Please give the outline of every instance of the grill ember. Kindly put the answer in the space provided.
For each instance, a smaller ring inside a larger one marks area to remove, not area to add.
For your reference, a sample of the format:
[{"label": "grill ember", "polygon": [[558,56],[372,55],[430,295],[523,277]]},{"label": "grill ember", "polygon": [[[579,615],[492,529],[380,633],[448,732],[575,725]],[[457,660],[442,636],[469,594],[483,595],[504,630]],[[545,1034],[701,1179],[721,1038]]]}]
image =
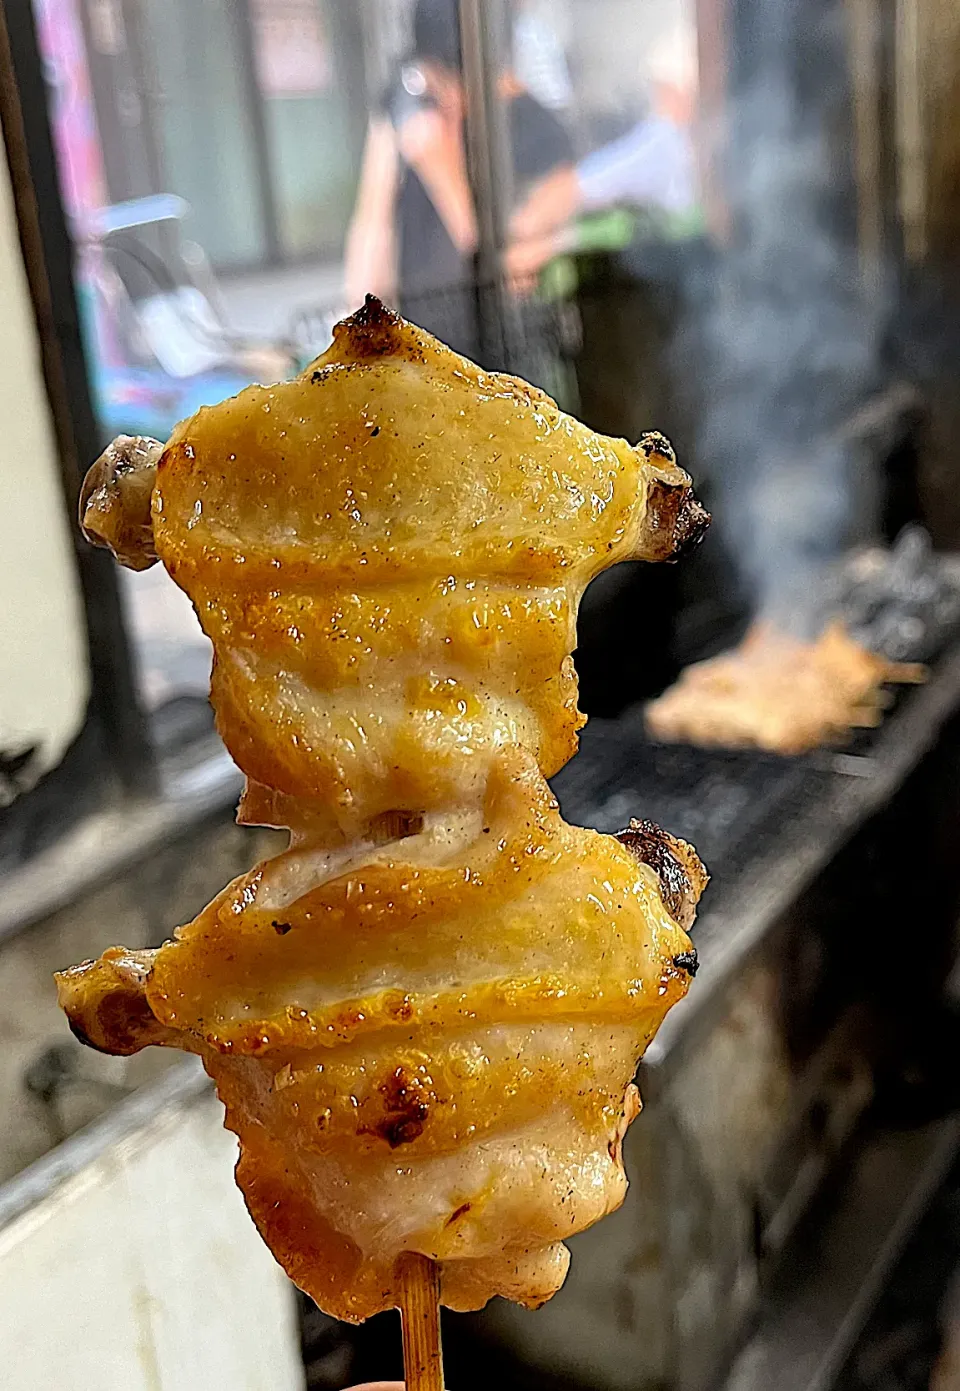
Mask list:
[{"label": "grill ember", "polygon": [[475,1309],[496,1293],[535,1306],[562,1284],[569,1256],[562,1241],[619,1205],[626,1189],[620,1142],[639,1105],[632,1079],[638,1059],[671,1005],[685,993],[696,963],[687,932],[707,876],[691,847],[642,822],[619,838],[566,825],[545,781],[572,757],[580,724],[571,654],[579,596],[596,572],[623,558],[666,559],[695,538],[707,520],[662,436],[646,436],[636,448],[593,434],[521,381],[481,371],[372,301],[337,328],[333,347],[294,382],[269,389],[254,387],[182,424],[168,444],[120,440],[92,470],[83,498],[85,532],[137,569],[159,558],[191,599],[216,651],[212,699],[225,743],[247,778],[239,819],[290,828],[290,850],[239,879],[157,951],[112,950],[59,976],[60,999],[74,1029],[91,1046],[121,1054],[155,1043],[197,1053],[215,1081],[242,1149],[236,1176],[262,1234],[290,1275],[330,1314],[356,1320],[401,1302],[409,1252],[439,1264],[443,1302]]}]

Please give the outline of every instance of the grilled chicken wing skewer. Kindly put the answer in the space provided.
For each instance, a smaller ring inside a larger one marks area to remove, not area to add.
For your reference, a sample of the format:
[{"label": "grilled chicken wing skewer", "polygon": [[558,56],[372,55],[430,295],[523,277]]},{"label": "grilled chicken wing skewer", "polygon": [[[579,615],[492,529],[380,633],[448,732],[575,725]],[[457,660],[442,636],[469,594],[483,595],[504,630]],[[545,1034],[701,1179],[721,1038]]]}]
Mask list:
[{"label": "grilled chicken wing skewer", "polygon": [[636,448],[593,434],[525,383],[479,369],[372,301],[337,328],[332,348],[292,383],[251,389],[186,421],[167,444],[119,440],[91,472],[82,502],[85,532],[137,568],[158,557],[192,600],[216,653],[211,695],[222,737],[247,779],[240,820],[290,828],[290,850],[245,874],[157,951],[112,950],[59,976],[60,999],[74,1029],[91,1046],[121,1054],[155,1043],[198,1053],[216,1084],[242,1148],[236,1176],[263,1236],[293,1279],[329,1313],[355,1321],[398,1303],[404,1259],[413,1252],[439,1263],[443,1302],[476,1309],[496,1293],[535,1306],[561,1286],[569,1259],[563,1240],[619,1205],[625,1190],[620,1141],[639,1104],[631,1082],[638,1059],[670,1006],[684,994],[696,962],[687,934],[706,875],[691,848],[640,822],[618,839],[566,825],[544,781],[575,752],[579,716],[572,658],[578,597],[598,570],[623,558],[667,559],[702,532],[707,520],[663,437],[648,435]]},{"label": "grilled chicken wing skewer", "polygon": [[803,753],[848,736],[852,728],[878,726],[886,701],[884,684],[923,681],[923,666],[893,662],[869,651],[853,640],[841,623],[833,621],[815,642],[802,642],[764,625],[756,625],[739,648],[687,668],[673,686],[647,706],[646,721],[651,733],[662,740],[731,747],[754,747],[786,755]]}]

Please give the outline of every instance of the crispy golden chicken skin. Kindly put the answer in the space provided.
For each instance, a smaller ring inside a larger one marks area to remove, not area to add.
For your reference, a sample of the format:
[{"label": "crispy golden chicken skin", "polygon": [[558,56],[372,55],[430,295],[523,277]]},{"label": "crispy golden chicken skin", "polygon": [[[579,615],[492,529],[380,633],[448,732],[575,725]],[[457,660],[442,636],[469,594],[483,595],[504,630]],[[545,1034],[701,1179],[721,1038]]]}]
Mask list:
[{"label": "crispy golden chicken skin", "polygon": [[[572,656],[578,598],[592,575],[622,557],[670,558],[707,524],[665,440],[652,434],[635,447],[593,434],[523,382],[482,371],[372,301],[337,328],[332,348],[292,383],[248,390],[182,424],[164,449],[122,440],[87,487],[84,528],[129,563],[156,555],[191,598],[216,651],[212,695],[223,739],[248,778],[240,819],[291,828],[291,849],[242,876],[157,952],[112,951],[58,976],[61,1001],[76,1034],[96,1048],[123,1053],[155,1042],[200,1054],[242,1145],[237,1178],[261,1232],[288,1273],[330,1314],[356,1320],[397,1304],[397,1258],[414,1250],[441,1262],[442,1300],[453,1308],[478,1308],[495,1293],[536,1305],[560,1288],[569,1259],[563,1241],[621,1203],[625,1190],[620,1141],[639,1104],[631,1081],[640,1055],[697,967],[687,933],[707,877],[692,849],[644,822],[613,838],[565,824],[544,780],[574,753],[579,724]],[[150,527],[143,528],[143,467],[153,467]]]}]

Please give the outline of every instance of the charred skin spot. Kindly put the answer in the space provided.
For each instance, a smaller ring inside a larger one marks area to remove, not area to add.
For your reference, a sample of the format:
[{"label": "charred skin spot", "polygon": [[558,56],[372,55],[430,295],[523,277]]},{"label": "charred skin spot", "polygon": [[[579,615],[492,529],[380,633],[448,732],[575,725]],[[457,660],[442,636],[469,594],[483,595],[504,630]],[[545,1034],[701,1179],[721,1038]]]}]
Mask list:
[{"label": "charred skin spot", "polygon": [[408,334],[405,330],[404,322],[397,313],[389,309],[374,295],[368,293],[362,307],[334,328],[334,337],[339,347],[341,340],[348,342],[353,355],[357,358],[373,358],[403,353],[409,348]]},{"label": "charred skin spot", "polygon": [[658,431],[652,431],[644,434],[639,441],[638,446],[649,460],[657,456],[670,466],[676,466],[676,456],[672,446],[665,436]]},{"label": "charred skin spot", "polygon": [[697,904],[707,881],[706,870],[693,848],[663,830],[653,822],[633,819],[627,828],[617,833],[615,837],[634,857],[639,863],[649,866],[657,875],[664,904],[671,915],[684,930],[689,930],[695,918]]},{"label": "charred skin spot", "polygon": [[658,826],[648,821],[632,821],[628,828],[617,833],[616,837],[639,862],[652,868],[657,875],[665,905],[676,920],[680,920],[691,885],[683,865],[674,854],[667,838]]},{"label": "charred skin spot", "polygon": [[68,1026],[73,1036],[83,1045],[90,1048],[95,1051],[107,1053],[108,1051],[95,1042],[86,1032],[82,1026],[75,1017],[68,1015],[67,1018]]},{"label": "charred skin spot", "polygon": [[347,1005],[331,1020],[329,1027],[330,1034],[349,1036],[365,1019],[365,1015],[358,1005]]},{"label": "charred skin spot", "polygon": [[429,1112],[424,1081],[412,1075],[402,1064],[380,1085],[379,1090],[384,1099],[384,1117],[365,1132],[378,1135],[393,1148],[412,1142],[422,1134]]},{"label": "charred skin spot", "polygon": [[696,498],[688,481],[671,482],[664,479],[655,479],[650,486],[647,497],[647,508],[657,542],[651,560],[675,562],[702,542],[711,522],[711,516]]},{"label": "charred skin spot", "polygon": [[687,972],[691,977],[695,977],[699,969],[699,962],[697,950],[694,948],[687,952],[679,953],[673,959],[674,966]]},{"label": "charred skin spot", "polygon": [[105,996],[99,1003],[96,1010],[97,1031],[105,1042],[106,1046],[93,1043],[93,1047],[100,1051],[123,1055],[135,1053],[149,1043],[154,1042],[159,1025],[144,995],[138,992],[118,990]]},{"label": "charred skin spot", "polygon": [[674,552],[668,559],[671,564],[688,555],[702,543],[712,522],[711,515],[696,498],[691,490],[687,495],[678,513],[674,531]]},{"label": "charred skin spot", "polygon": [[407,1022],[413,1017],[414,1009],[412,1001],[408,995],[404,995],[389,1006],[393,1018],[400,1022]]},{"label": "charred skin spot", "polygon": [[111,948],[98,961],[91,960],[56,974],[59,999],[73,1035],[85,1046],[106,1054],[128,1056],[151,1044],[165,1044],[168,1040],[168,1031],[151,1010],[145,994],[145,985],[149,975],[149,959],[153,953],[127,954],[123,948]]},{"label": "charred skin spot", "polygon": [[157,474],[157,465],[164,448],[160,442],[149,437],[120,435],[114,440],[89,469],[82,485],[79,502],[79,523],[85,539],[93,545],[111,550],[121,564],[136,571],[147,569],[157,561],[152,524],[152,496]]},{"label": "charred skin spot", "polygon": [[[695,497],[689,478],[678,470],[676,478],[656,478],[650,484],[646,501],[647,509],[657,541],[654,553],[647,558],[675,562],[701,543],[711,522],[711,516]],[[637,447],[651,463],[670,469],[677,469],[675,452],[667,439],[657,431],[642,436]]]},{"label": "charred skin spot", "polygon": [[423,812],[398,809],[381,813],[370,821],[366,834],[375,844],[385,844],[391,841],[404,839],[420,834],[424,825]]},{"label": "charred skin spot", "polygon": [[387,1141],[391,1148],[396,1148],[403,1144],[409,1143],[419,1137],[423,1129],[423,1119],[418,1118],[398,1118],[394,1120],[385,1121],[379,1128],[380,1135]]}]

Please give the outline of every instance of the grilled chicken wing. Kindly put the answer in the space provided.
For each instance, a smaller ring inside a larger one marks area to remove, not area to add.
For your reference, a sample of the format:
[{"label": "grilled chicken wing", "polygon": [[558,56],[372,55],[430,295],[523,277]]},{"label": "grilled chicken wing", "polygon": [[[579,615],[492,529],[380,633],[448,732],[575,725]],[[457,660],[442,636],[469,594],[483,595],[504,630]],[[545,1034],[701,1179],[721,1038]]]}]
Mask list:
[{"label": "grilled chicken wing", "polygon": [[[333,347],[293,383],[248,390],[182,424],[164,448],[122,440],[86,489],[84,528],[135,566],[157,557],[191,598],[216,651],[212,698],[226,745],[248,778],[239,818],[291,829],[290,850],[241,877],[156,952],[114,950],[59,975],[60,1000],[78,1036],[108,1053],[159,1043],[200,1054],[242,1145],[237,1177],[255,1221],[284,1268],[330,1314],[357,1320],[397,1303],[397,1259],[410,1250],[440,1261],[444,1303],[475,1309],[496,1293],[537,1305],[561,1285],[569,1258],[563,1240],[621,1203],[626,1186],[619,1145],[639,1102],[631,1081],[639,1056],[696,968],[687,932],[706,876],[692,849],[644,822],[614,839],[564,824],[545,781],[574,753],[580,723],[572,658],[578,597],[593,574],[622,557],[669,558],[707,524],[665,440],[652,434],[635,447],[593,434],[521,381],[484,372],[372,301],[337,328]],[[144,525],[144,470],[150,470],[150,526]]]}]

